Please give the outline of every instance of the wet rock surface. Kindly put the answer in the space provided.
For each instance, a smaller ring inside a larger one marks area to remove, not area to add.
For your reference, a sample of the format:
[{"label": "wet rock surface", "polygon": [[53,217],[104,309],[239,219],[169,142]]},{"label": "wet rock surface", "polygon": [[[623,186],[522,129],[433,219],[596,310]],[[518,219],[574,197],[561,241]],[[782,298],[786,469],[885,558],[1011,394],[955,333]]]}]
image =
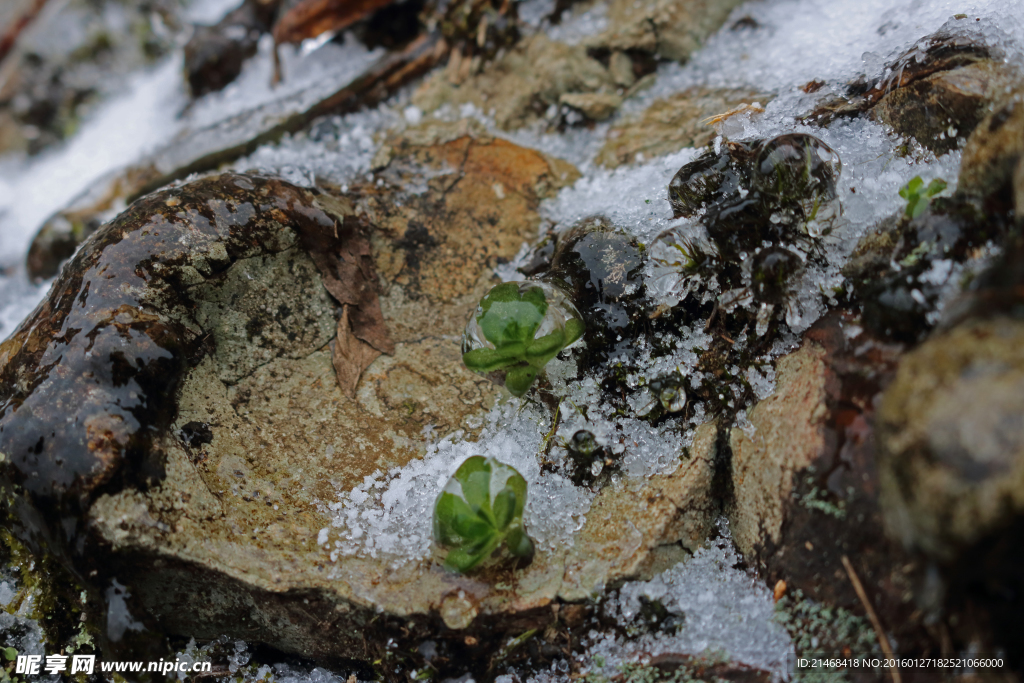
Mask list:
[{"label": "wet rock surface", "polygon": [[279,0],[247,0],[226,15],[214,26],[197,26],[184,49],[184,65],[191,94],[196,97],[222,89],[237,78],[245,61],[256,53],[259,38],[271,29],[278,10]]},{"label": "wet rock surface", "polygon": [[[254,176],[221,175],[151,195],[96,232],[66,267],[44,309],[3,347],[3,368],[14,391],[5,398],[2,429],[6,484],[16,497],[19,537],[61,556],[88,585],[101,589],[115,579],[126,582],[132,618],[149,618],[163,631],[211,639],[222,632],[318,659],[366,657],[364,638],[377,610],[403,619],[405,643],[427,636],[437,620],[457,630],[480,624],[499,633],[523,623],[547,623],[551,601],[580,601],[605,583],[647,572],[703,543],[718,508],[710,495],[717,428],[701,430],[675,473],[608,486],[598,494],[572,547],[539,552],[530,565],[493,581],[452,575],[429,559],[396,565],[376,556],[335,556],[318,546],[318,530],[331,525],[322,504],[375,472],[403,465],[424,454],[428,438],[473,427],[495,400],[497,388],[462,367],[457,336],[501,258],[510,258],[536,226],[538,199],[575,177],[572,166],[471,131],[465,125],[413,131],[389,142],[380,162],[382,184],[369,184],[340,199]],[[340,306],[363,307],[340,298],[331,280],[345,275],[323,258],[358,243],[359,235],[372,245],[370,268],[381,276],[380,309],[392,347],[364,370],[352,398],[339,386],[331,363]],[[48,411],[78,403],[73,430],[37,437]],[[65,515],[79,520],[70,544],[57,531]],[[399,187],[425,181],[426,189],[403,196]],[[380,189],[390,184],[406,201],[389,200]],[[329,642],[319,637],[325,621],[337,632]],[[375,643],[384,643],[391,627],[385,622]],[[250,614],[240,623],[238,605]]]}]

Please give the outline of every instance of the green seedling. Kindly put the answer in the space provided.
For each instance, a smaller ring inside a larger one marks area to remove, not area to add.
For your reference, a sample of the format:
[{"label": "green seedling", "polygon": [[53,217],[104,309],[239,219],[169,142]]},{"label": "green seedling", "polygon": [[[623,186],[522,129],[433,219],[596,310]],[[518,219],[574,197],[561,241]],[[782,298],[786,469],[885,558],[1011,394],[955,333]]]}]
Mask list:
[{"label": "green seedling", "polygon": [[947,183],[941,179],[933,179],[926,187],[921,176],[916,176],[899,190],[899,196],[907,200],[905,212],[908,217],[915,218],[921,215],[928,207],[932,198],[946,189]]},{"label": "green seedling", "polygon": [[468,572],[488,558],[503,545],[509,555],[519,558],[530,558],[533,553],[533,543],[525,531],[522,518],[527,494],[527,483],[515,469],[490,458],[472,456],[465,461],[448,481],[435,504],[433,523],[434,537],[438,544],[449,549],[445,562],[446,567],[462,573]]},{"label": "green seedling", "polygon": [[514,396],[524,395],[543,367],[563,349],[581,337],[584,330],[583,322],[577,317],[569,316],[562,327],[540,337],[534,338],[544,319],[550,305],[541,286],[527,286],[522,292],[519,284],[512,282],[496,286],[483,298],[476,314],[476,322],[484,337],[494,348],[477,348],[466,351],[463,355],[464,364],[471,370],[479,373],[504,372],[505,385]]}]

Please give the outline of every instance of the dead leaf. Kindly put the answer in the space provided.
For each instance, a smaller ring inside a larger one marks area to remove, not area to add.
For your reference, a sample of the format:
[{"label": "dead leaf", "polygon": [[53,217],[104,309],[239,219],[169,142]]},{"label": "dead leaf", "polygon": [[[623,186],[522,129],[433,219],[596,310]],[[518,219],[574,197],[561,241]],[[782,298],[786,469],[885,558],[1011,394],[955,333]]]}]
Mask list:
[{"label": "dead leaf", "polygon": [[338,220],[331,226],[320,226],[319,230],[303,232],[303,238],[307,249],[321,273],[325,287],[334,298],[348,309],[347,318],[351,324],[351,334],[383,353],[394,354],[394,344],[385,325],[379,302],[378,282],[369,241],[362,221],[351,215]]},{"label": "dead leaf", "polygon": [[394,0],[303,0],[280,17],[272,32],[276,44],[296,44],[308,38],[314,38],[328,31],[339,31],[366,17],[374,11],[390,4]]},{"label": "dead leaf", "polygon": [[365,223],[355,215],[351,202],[343,198],[320,193],[315,202],[323,212],[318,219],[300,227],[300,240],[320,272],[324,286],[343,308],[332,353],[332,359],[339,385],[346,394],[352,397],[362,372],[380,353],[393,354],[395,347],[384,321],[380,306],[377,275]]},{"label": "dead leaf", "polygon": [[362,373],[381,353],[369,344],[359,339],[353,334],[349,317],[350,306],[344,306],[342,315],[337,327],[337,339],[333,342],[332,363],[336,372],[338,384],[344,393],[351,398],[355,398],[356,388]]}]

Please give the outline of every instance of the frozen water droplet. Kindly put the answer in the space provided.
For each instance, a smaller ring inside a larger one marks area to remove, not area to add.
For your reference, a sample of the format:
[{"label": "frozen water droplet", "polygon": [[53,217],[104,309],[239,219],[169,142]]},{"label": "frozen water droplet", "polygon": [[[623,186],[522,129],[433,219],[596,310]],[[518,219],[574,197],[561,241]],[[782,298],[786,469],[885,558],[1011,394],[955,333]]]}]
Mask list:
[{"label": "frozen water droplet", "polygon": [[758,311],[755,331],[758,337],[762,336],[767,332],[768,328],[774,308],[774,305],[766,303],[762,303]]},{"label": "frozen water droplet", "polygon": [[838,154],[830,147],[814,136],[796,133],[779,136],[763,143],[755,161],[754,187],[765,194],[787,200],[815,199],[825,201],[833,199],[836,195],[835,184],[841,172],[841,164]]},{"label": "frozen water droplet", "polygon": [[676,412],[680,411],[685,407],[686,401],[686,394],[681,386],[669,385],[662,389],[660,396],[660,402],[665,410],[671,412]]}]

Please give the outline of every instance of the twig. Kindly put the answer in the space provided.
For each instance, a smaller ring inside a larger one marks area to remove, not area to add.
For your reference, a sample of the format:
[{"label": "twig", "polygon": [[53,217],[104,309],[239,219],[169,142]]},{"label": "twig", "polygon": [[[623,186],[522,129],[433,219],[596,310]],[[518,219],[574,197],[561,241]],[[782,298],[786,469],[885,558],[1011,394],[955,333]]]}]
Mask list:
[{"label": "twig", "polygon": [[16,17],[9,25],[7,30],[0,35],[0,61],[2,61],[13,48],[22,31],[37,17],[48,0],[34,0],[30,7],[20,16]]},{"label": "twig", "polygon": [[860,580],[847,556],[843,555],[841,560],[853,586],[866,611],[874,629],[884,655],[891,662],[890,671],[894,683],[901,683],[901,678],[895,661],[895,657],[881,623],[872,605]]}]

